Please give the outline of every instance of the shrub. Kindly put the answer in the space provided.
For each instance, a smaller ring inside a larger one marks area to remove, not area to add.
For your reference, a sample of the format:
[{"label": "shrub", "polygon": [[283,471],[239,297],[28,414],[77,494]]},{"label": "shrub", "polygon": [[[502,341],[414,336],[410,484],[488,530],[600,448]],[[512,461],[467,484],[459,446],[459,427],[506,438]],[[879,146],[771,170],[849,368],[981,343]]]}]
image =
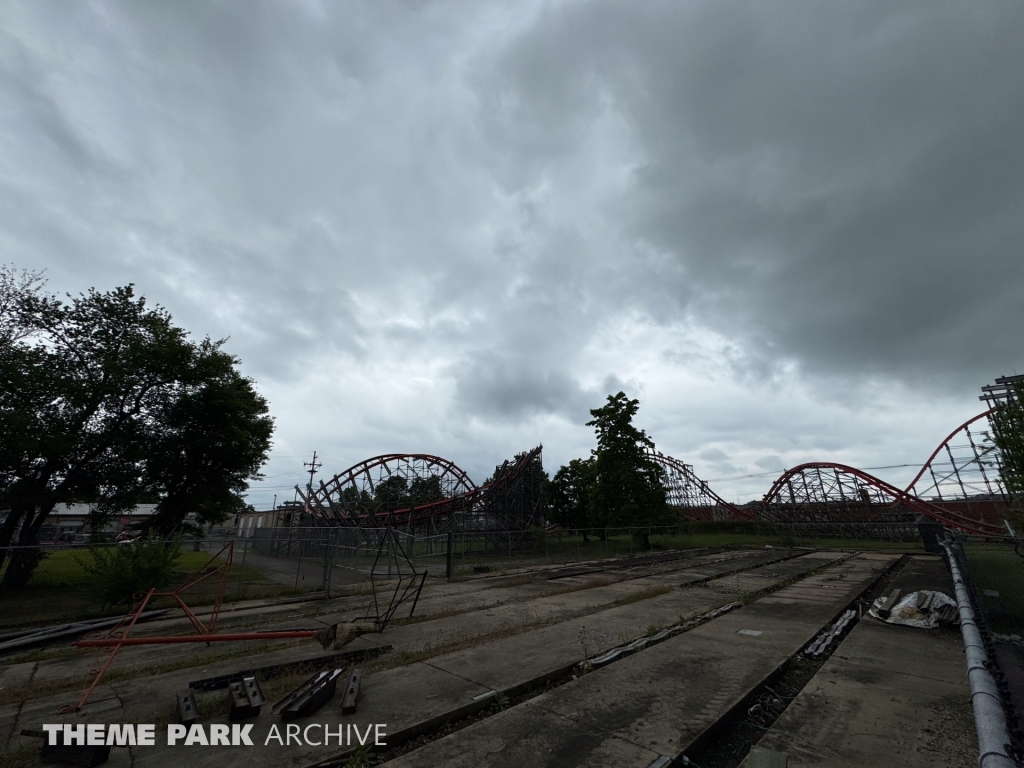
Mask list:
[{"label": "shrub", "polygon": [[168,542],[157,539],[147,539],[111,547],[89,549],[90,560],[81,561],[82,568],[91,576],[90,590],[104,606],[130,606],[138,593],[167,586],[173,579],[176,565],[181,555],[180,545],[176,542]]}]

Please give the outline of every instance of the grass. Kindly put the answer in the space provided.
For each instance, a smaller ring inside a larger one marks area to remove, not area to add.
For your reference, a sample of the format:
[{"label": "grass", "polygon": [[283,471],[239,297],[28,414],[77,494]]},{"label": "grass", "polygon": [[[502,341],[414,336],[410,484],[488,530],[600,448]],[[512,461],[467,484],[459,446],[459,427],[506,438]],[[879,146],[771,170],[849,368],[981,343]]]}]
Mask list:
[{"label": "grass", "polygon": [[[123,606],[113,608],[101,605],[90,593],[90,575],[82,568],[82,561],[88,562],[89,555],[86,549],[56,551],[49,553],[36,569],[29,584],[22,589],[4,596],[4,610],[0,615],[0,631],[19,627],[123,615],[127,609]],[[246,565],[232,564],[224,595],[227,601],[292,594],[296,590],[268,580],[256,569]],[[170,589],[181,584],[210,560],[210,552],[183,551]],[[195,607],[214,603],[220,583],[220,576],[215,574],[186,592],[188,605]],[[175,603],[166,597],[150,603],[153,608],[171,607]]]},{"label": "grass", "polygon": [[[71,586],[87,585],[90,577],[82,567],[81,562],[89,562],[88,549],[76,549],[74,550],[59,550],[49,553],[35,570],[30,583],[34,585]],[[195,572],[210,560],[211,554],[204,552],[182,551],[176,570],[183,575]]]},{"label": "grass", "polygon": [[[1016,555],[1011,548],[988,545],[968,545],[966,550],[971,577],[975,587],[984,605],[986,616],[993,631],[1005,634],[1024,634],[1024,559]],[[986,596],[982,593],[984,589],[998,591],[999,597]]]},{"label": "grass", "polygon": [[[157,675],[202,666],[229,659],[267,653],[296,645],[304,640],[273,643],[240,643],[230,648],[183,657],[165,662],[128,667],[113,666],[104,674],[103,683],[110,683]],[[35,682],[23,685],[0,688],[0,706],[81,690],[91,681],[91,676],[86,677],[74,677],[44,682]]]}]

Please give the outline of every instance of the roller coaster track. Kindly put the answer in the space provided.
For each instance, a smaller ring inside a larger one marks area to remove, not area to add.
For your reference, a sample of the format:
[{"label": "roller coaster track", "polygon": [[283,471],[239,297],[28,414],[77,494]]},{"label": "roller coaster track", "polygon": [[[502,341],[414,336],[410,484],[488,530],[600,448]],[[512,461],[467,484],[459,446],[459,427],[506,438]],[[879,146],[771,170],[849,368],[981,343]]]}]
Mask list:
[{"label": "roller coaster track", "polygon": [[[987,536],[999,535],[1009,499],[1001,480],[999,455],[978,423],[994,412],[993,408],[966,421],[942,441],[904,490],[852,466],[831,462],[810,462],[784,471],[757,506],[730,505],[694,473],[692,466],[651,448],[647,455],[661,467],[669,504],[683,517],[694,520],[755,520],[794,526],[828,523],[837,526],[905,521],[920,515],[965,532]],[[297,487],[304,502],[304,511],[316,524],[364,527],[391,525],[420,529],[523,530],[539,521],[541,448],[537,447],[496,468],[493,479],[479,487],[453,461],[429,454],[386,454],[365,460],[321,483],[312,493]]]},{"label": "roller coaster track", "polygon": [[696,520],[725,519],[754,519],[793,525],[827,521],[838,524],[896,521],[903,511],[920,514],[946,525],[971,533],[988,536],[1002,534],[1000,524],[1008,506],[1009,498],[1000,478],[1000,456],[976,423],[992,414],[993,408],[964,422],[941,442],[906,488],[900,489],[864,471],[843,464],[828,462],[807,463],[785,471],[775,482],[757,507],[737,507],[724,501],[693,473],[691,466],[654,451],[650,455],[664,470],[669,499],[683,517]]},{"label": "roller coaster track", "polygon": [[524,530],[532,525],[539,511],[541,458],[542,447],[538,446],[496,467],[494,478],[479,487],[453,461],[429,454],[385,454],[365,460],[336,475],[313,491],[296,487],[304,503],[304,511],[314,524],[351,527],[376,527],[385,525],[436,530],[454,527],[473,530]]}]

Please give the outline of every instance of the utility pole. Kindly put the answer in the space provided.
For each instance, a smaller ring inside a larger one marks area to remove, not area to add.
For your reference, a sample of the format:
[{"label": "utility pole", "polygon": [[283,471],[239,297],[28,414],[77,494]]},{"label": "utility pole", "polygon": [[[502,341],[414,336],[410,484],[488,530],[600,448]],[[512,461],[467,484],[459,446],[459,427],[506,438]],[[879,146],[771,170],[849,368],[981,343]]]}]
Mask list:
[{"label": "utility pole", "polygon": [[317,470],[322,466],[322,462],[320,463],[317,462],[317,452],[314,450],[312,459],[310,463],[303,463],[303,467],[310,467],[309,471],[310,479],[307,488],[308,494],[307,498],[312,496],[313,482],[313,478]]}]

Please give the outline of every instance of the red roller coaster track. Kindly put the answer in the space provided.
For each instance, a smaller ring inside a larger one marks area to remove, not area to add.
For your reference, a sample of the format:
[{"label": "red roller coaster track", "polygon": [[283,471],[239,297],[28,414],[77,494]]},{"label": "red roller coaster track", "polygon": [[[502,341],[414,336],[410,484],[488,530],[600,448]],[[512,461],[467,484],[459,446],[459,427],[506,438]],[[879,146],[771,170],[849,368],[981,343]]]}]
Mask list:
[{"label": "red roller coaster track", "polygon": [[[364,527],[386,525],[439,528],[459,515],[463,527],[524,530],[533,524],[540,498],[539,475],[542,448],[538,446],[497,467],[493,479],[479,487],[451,460],[428,454],[386,454],[363,461],[323,482],[311,493],[296,487],[304,502],[304,510],[317,524]],[[417,499],[417,490],[427,492],[428,498]]]},{"label": "red roller coaster track", "polygon": [[[993,408],[964,422],[941,442],[904,490],[854,467],[834,462],[809,462],[783,472],[757,506],[738,507],[724,500],[693,472],[693,466],[651,449],[649,456],[662,467],[669,502],[684,517],[695,520],[761,520],[783,524],[826,522],[841,524],[882,522],[899,518],[900,510],[921,515],[966,532],[988,536],[999,535],[1009,500],[1000,478],[1000,456],[976,424],[992,414]],[[387,454],[367,459],[323,482],[310,495],[300,488],[307,514],[318,524],[365,527],[388,524],[437,529],[456,517],[476,520],[473,526],[523,528],[532,521],[539,493],[532,466],[540,467],[540,447],[498,467],[494,479],[479,488],[455,462],[430,454]],[[528,503],[520,499],[526,480],[531,480]],[[391,499],[381,491],[397,489],[402,493]],[[417,500],[417,489],[430,491],[429,497]]]},{"label": "red roller coaster track", "polygon": [[829,520],[838,523],[861,523],[885,520],[899,506],[966,532],[989,536],[1002,534],[1001,523],[1010,501],[1000,478],[1000,457],[983,431],[971,431],[972,425],[991,414],[993,408],[964,422],[941,442],[908,486],[902,490],[866,472],[843,464],[828,462],[810,462],[788,470],[774,483],[757,508],[737,507],[724,501],[694,474],[691,466],[657,452],[651,455],[665,470],[669,499],[685,517],[697,520],[720,519],[755,519],[781,523],[791,523]]}]

